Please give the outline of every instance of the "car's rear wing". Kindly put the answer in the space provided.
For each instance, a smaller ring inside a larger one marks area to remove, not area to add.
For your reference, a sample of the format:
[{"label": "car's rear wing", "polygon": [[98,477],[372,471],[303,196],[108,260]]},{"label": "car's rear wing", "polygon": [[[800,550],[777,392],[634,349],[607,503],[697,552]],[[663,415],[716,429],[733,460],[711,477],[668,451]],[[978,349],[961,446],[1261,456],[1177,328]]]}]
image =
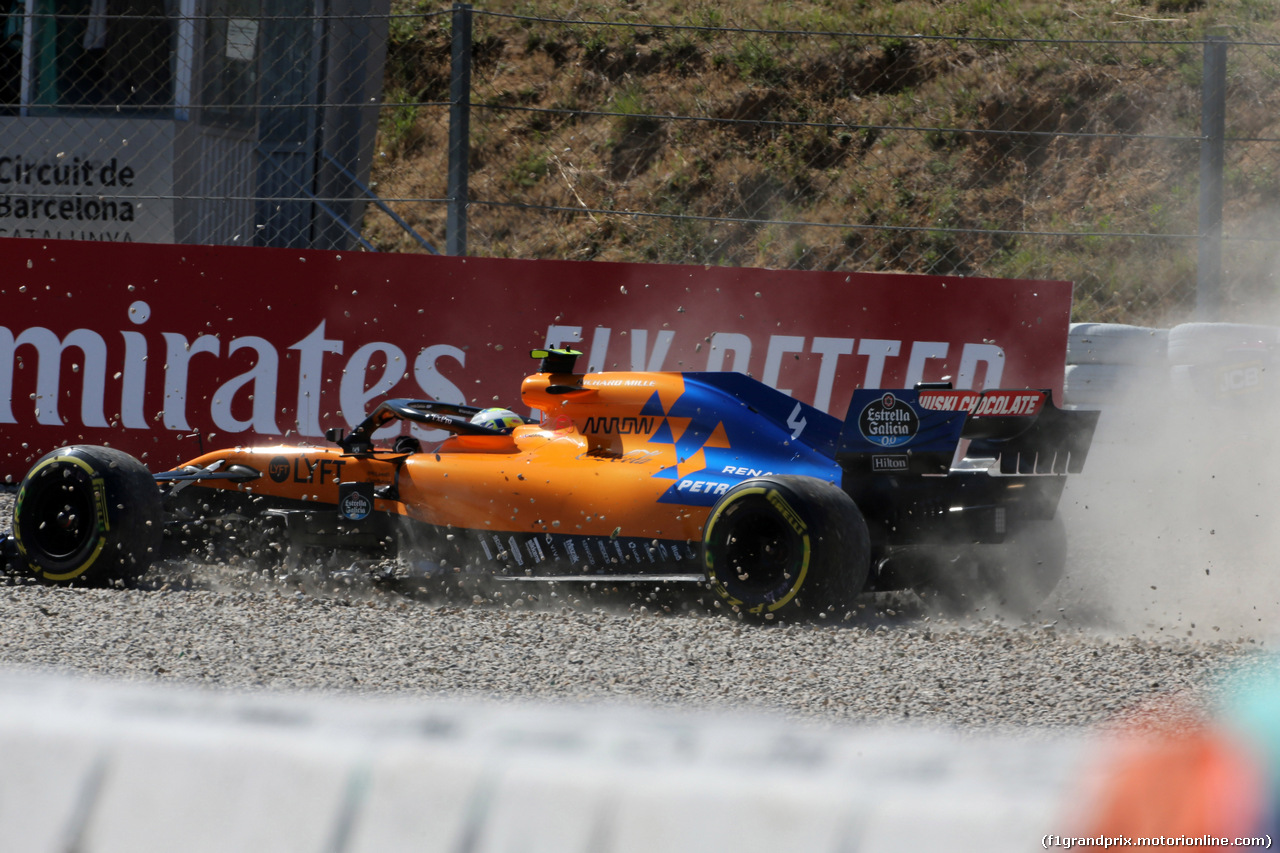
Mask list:
[{"label": "car's rear wing", "polygon": [[963,440],[967,444],[962,458],[992,460],[991,467],[1006,475],[1063,475],[1082,471],[1098,418],[1098,412],[1066,411],[1054,406],[1051,392],[1035,390],[993,390],[982,392],[949,389],[922,388],[909,390],[856,390],[842,428],[835,458],[847,472],[865,474],[944,474],[949,471]]}]

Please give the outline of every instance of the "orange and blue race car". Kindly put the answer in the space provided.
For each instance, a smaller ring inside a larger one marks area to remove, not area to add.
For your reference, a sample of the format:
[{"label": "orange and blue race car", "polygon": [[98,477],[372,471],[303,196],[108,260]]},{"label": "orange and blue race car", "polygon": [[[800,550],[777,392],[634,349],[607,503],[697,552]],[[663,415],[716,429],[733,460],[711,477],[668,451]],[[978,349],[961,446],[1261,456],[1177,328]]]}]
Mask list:
[{"label": "orange and blue race car", "polygon": [[427,400],[387,399],[354,428],[328,430],[329,446],[235,447],[203,454],[175,468],[154,474],[120,450],[78,444],[40,458],[18,486],[12,534],[5,547],[9,568],[48,583],[92,585],[129,584],[156,562],[190,551],[239,545],[258,560],[302,560],[353,553],[407,561],[425,575],[465,573],[513,583],[691,584],[712,591],[716,605],[750,618],[844,615],[861,592],[911,588],[951,599],[994,598],[1016,611],[1031,612],[1055,586],[1064,569],[1066,541],[1056,510],[1068,474],[1082,469],[1098,413],[1060,410],[1044,390],[965,391],[930,383],[907,390],[858,390],[843,421],[739,373],[576,372],[573,350],[534,350],[540,369],[522,382],[521,400],[537,417]]}]

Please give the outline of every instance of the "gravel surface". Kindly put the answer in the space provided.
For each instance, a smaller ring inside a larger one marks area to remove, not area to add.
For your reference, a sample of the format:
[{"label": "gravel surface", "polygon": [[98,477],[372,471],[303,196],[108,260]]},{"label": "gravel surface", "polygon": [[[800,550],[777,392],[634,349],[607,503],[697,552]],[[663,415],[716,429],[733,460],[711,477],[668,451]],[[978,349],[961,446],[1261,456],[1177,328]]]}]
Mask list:
[{"label": "gravel surface", "polygon": [[1182,691],[1206,698],[1224,665],[1240,661],[1250,647],[1239,643],[1104,638],[1089,634],[985,623],[936,627],[917,622],[856,628],[746,626],[718,617],[589,611],[521,612],[488,606],[444,607],[390,599],[354,603],[280,594],[201,591],[80,591],[21,586],[0,594],[0,658],[7,666],[39,666],[132,679],[192,682],[223,687],[310,689],[549,699],[625,699],[660,705],[754,708],[833,720],[913,720],[972,726],[999,725],[1075,726],[1096,723],[1150,698]]},{"label": "gravel surface", "polygon": [[[432,602],[363,586],[319,591],[225,566],[164,566],[150,573],[142,590],[72,590],[19,582],[0,588],[0,667],[49,669],[133,680],[239,688],[555,700],[618,700],[662,707],[754,709],[826,721],[901,720],[980,728],[1001,726],[1072,727],[1097,724],[1142,705],[1177,697],[1197,704],[1212,702],[1220,677],[1231,668],[1263,661],[1261,638],[1204,639],[1154,631],[1119,633],[1104,625],[1071,625],[1067,619],[1022,624],[978,615],[968,621],[930,617],[912,600],[873,597],[855,617],[838,625],[751,625],[697,608],[690,610],[637,599],[586,601],[543,593],[539,601],[469,604]],[[0,529],[8,528],[12,492],[0,495]]]}]

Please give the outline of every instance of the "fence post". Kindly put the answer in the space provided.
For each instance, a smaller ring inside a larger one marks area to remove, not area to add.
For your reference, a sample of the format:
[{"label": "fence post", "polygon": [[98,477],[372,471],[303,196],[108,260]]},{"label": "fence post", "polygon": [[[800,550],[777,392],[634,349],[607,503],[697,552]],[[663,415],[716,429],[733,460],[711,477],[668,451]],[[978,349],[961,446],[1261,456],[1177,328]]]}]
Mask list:
[{"label": "fence post", "polygon": [[1221,280],[1225,115],[1227,40],[1223,35],[1208,35],[1205,42],[1202,87],[1202,104],[1198,233],[1196,315],[1202,321],[1221,320]]},{"label": "fence post", "polygon": [[469,4],[455,3],[452,7],[452,24],[450,106],[447,193],[449,198],[446,221],[446,255],[466,255],[467,230],[470,83],[472,31],[472,8]]}]

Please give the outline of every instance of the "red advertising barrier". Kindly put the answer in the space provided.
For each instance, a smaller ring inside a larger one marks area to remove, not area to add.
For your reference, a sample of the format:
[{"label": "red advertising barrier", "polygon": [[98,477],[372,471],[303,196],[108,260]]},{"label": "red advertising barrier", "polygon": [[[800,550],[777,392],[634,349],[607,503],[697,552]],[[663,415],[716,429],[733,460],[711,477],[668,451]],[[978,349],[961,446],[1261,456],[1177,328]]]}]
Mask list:
[{"label": "red advertising barrier", "polygon": [[1047,387],[1060,396],[1071,294],[1068,282],[587,262],[539,261],[221,247],[5,239],[0,249],[0,475],[18,479],[39,455],[62,444],[87,442],[116,446],[140,456],[154,469],[170,466],[205,447],[279,440],[321,441],[325,427],[354,424],[382,398],[398,396],[516,407],[521,376],[533,368],[529,348],[572,343],[592,370],[737,370],[842,417],[856,387],[906,388],[918,381],[949,378],[959,389]]}]

